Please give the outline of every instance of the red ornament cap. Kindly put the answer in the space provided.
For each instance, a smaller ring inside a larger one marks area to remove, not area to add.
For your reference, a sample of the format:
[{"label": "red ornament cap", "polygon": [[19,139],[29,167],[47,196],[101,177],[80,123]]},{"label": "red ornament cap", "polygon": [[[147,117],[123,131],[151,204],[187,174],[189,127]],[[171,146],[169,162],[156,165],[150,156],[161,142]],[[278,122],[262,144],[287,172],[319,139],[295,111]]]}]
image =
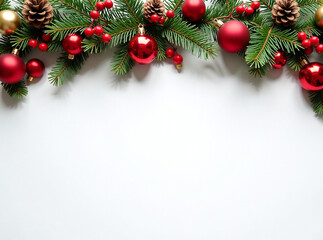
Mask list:
[{"label": "red ornament cap", "polygon": [[303,88],[309,91],[316,91],[323,90],[323,64],[322,64],[318,62],[312,62],[314,63],[309,63],[304,66],[300,72],[299,77],[300,82]]},{"label": "red ornament cap", "polygon": [[71,34],[66,37],[63,42],[62,45],[65,51],[69,54],[68,58],[72,60],[73,58],[74,60],[75,55],[79,54],[84,51],[83,50],[82,46],[84,45],[82,44],[83,38],[79,35],[75,33],[73,34]]},{"label": "red ornament cap", "polygon": [[182,12],[184,16],[188,21],[195,22],[199,21],[204,17],[206,9],[206,6],[203,0],[185,0],[182,7]]}]

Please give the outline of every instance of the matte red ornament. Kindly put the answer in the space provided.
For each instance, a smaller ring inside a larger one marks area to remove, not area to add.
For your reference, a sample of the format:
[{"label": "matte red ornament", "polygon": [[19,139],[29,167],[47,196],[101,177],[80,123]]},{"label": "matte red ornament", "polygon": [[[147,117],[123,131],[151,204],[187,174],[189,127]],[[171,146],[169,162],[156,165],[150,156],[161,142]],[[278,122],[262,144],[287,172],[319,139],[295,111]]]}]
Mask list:
[{"label": "matte red ornament", "polygon": [[203,0],[185,0],[182,7],[182,12],[185,18],[190,21],[193,22],[199,21],[204,17],[206,9],[206,6]]},{"label": "matte red ornament", "polygon": [[24,76],[26,71],[26,67],[24,62],[23,61],[19,56],[12,54],[5,54],[0,56],[0,81],[7,84],[14,84],[22,80]]},{"label": "matte red ornament", "polygon": [[236,53],[241,51],[246,48],[249,42],[250,38],[250,34],[248,29],[245,24],[241,22],[236,20],[232,20],[232,21],[227,22],[220,27],[217,37],[218,37],[218,42],[221,48],[226,51],[232,53]]},{"label": "matte red ornament", "polygon": [[309,63],[304,66],[300,72],[299,77],[300,82],[302,87],[307,90],[310,91],[316,91],[323,90],[323,64],[322,64],[318,62],[312,62],[314,63]]},{"label": "matte red ornament", "polygon": [[287,57],[285,53],[286,52],[280,51],[278,51],[274,56],[274,61],[273,68],[278,69],[279,69],[286,65],[287,61]]},{"label": "matte red ornament", "polygon": [[41,60],[37,59],[32,59],[28,61],[26,65],[27,75],[28,73],[28,79],[29,81],[33,81],[34,78],[41,78],[43,76],[45,69],[44,63]]},{"label": "matte red ornament", "polygon": [[[140,64],[148,64],[155,60],[157,56],[158,52],[158,46],[156,40],[152,37],[151,36],[144,33],[142,27],[142,32],[132,38],[129,43],[128,48],[128,52],[130,57],[136,62]],[[138,30],[141,30],[140,26]]]},{"label": "matte red ornament", "polygon": [[73,34],[71,34],[66,37],[63,42],[62,45],[65,51],[69,54],[68,57],[70,60],[74,59],[75,55],[79,54],[84,51],[83,50],[82,46],[84,45],[82,44],[83,38],[79,35],[75,33]]}]

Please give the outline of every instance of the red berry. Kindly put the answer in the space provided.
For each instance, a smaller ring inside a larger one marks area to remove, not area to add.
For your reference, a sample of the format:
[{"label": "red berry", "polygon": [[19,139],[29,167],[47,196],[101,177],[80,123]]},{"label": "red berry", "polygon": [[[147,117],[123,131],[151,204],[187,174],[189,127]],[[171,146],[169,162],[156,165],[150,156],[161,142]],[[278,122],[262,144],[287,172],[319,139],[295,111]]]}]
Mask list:
[{"label": "red berry", "polygon": [[157,23],[159,20],[159,16],[157,14],[153,14],[151,17],[151,21],[155,23]]},{"label": "red berry", "polygon": [[48,45],[46,43],[42,43],[40,44],[39,45],[39,50],[44,52],[48,50]]},{"label": "red berry", "polygon": [[88,37],[89,37],[93,36],[94,32],[94,30],[90,27],[88,27],[84,30],[84,34]]},{"label": "red berry", "polygon": [[244,13],[245,9],[243,5],[238,5],[240,6],[236,7],[236,12],[241,15],[242,14]]},{"label": "red berry", "polygon": [[312,47],[305,48],[304,51],[305,54],[310,55],[313,51],[313,47],[311,46]]},{"label": "red berry", "polygon": [[183,60],[183,57],[180,55],[178,54],[174,56],[173,59],[174,63],[177,65],[178,65],[182,64]]},{"label": "red berry", "polygon": [[314,36],[310,38],[311,43],[313,46],[317,46],[315,45],[319,44],[319,38],[315,36]]},{"label": "red berry", "polygon": [[175,16],[175,12],[172,10],[168,10],[166,14],[167,18],[171,18],[170,19],[174,17]]},{"label": "red berry", "polygon": [[109,43],[111,40],[111,35],[106,33],[107,34],[103,34],[102,39],[103,42],[105,43]]},{"label": "red berry", "polygon": [[174,56],[175,52],[175,50],[170,48],[166,50],[166,55],[168,58],[172,58]]},{"label": "red berry", "polygon": [[104,3],[105,7],[109,9],[113,7],[113,3],[112,0],[106,0]]},{"label": "red berry", "polygon": [[49,34],[43,33],[42,36],[42,40],[46,42],[49,42],[51,39],[51,35]]},{"label": "red berry", "polygon": [[98,11],[102,11],[105,7],[105,6],[104,2],[100,1],[96,3],[96,8]]},{"label": "red berry", "polygon": [[246,15],[249,16],[253,14],[254,13],[254,9],[251,7],[247,7],[245,10]]},{"label": "red berry", "polygon": [[310,40],[308,39],[306,39],[302,41],[302,45],[304,48],[308,48],[312,45]]},{"label": "red berry", "polygon": [[13,33],[12,29],[8,29],[4,32],[8,35],[11,35]]},{"label": "red berry", "polygon": [[36,40],[32,39],[31,39],[28,44],[31,48],[36,48],[38,44],[38,42]]},{"label": "red berry", "polygon": [[158,22],[159,24],[163,24],[165,21],[166,20],[164,16],[160,17],[160,18]]},{"label": "red berry", "polygon": [[94,10],[90,13],[91,18],[94,19],[98,19],[100,17],[100,13],[98,11]]},{"label": "red berry", "polygon": [[260,2],[256,1],[253,1],[251,5],[251,7],[255,10],[259,9],[260,7]]},{"label": "red berry", "polygon": [[318,46],[317,44],[316,51],[316,52],[320,54],[323,53],[323,44],[319,44]]},{"label": "red berry", "polygon": [[96,26],[94,29],[94,34],[98,36],[100,36],[104,33],[104,29],[100,26]]},{"label": "red berry", "polygon": [[299,33],[298,33],[297,37],[299,41],[302,41],[306,39],[307,38],[307,34],[305,32],[301,32]]}]

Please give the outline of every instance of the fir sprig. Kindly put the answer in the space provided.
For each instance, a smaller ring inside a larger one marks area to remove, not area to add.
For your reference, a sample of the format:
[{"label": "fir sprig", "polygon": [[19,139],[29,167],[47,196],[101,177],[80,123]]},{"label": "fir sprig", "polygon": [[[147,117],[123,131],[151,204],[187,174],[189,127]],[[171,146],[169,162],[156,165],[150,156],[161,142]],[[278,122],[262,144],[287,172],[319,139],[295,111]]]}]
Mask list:
[{"label": "fir sprig", "polygon": [[9,84],[1,83],[1,86],[2,84],[4,90],[9,94],[9,96],[19,99],[20,99],[28,95],[28,89],[26,85],[25,81],[21,81],[15,84]]}]

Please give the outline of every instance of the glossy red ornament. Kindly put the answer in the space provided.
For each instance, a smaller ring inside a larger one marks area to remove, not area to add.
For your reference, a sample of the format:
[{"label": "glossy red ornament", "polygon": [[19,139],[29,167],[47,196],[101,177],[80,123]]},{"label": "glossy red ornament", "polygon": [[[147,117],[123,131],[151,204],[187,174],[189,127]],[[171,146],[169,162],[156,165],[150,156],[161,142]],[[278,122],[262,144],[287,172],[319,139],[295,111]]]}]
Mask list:
[{"label": "glossy red ornament", "polygon": [[287,61],[287,57],[285,53],[286,52],[280,51],[278,51],[274,56],[274,61],[273,68],[278,69],[279,69],[286,65]]},{"label": "glossy red ornament", "polygon": [[152,37],[151,36],[144,33],[140,33],[132,38],[129,43],[128,48],[128,52],[130,57],[136,62],[140,64],[148,64],[155,60],[157,56],[158,52],[158,46],[156,40]]},{"label": "glossy red ornament", "polygon": [[206,6],[203,0],[185,0],[182,7],[182,12],[185,18],[190,21],[193,22],[199,21],[204,17],[206,9]]},{"label": "glossy red ornament", "polygon": [[172,10],[168,10],[166,14],[167,18],[173,18],[175,16],[175,12]]},{"label": "glossy red ornament", "polygon": [[245,24],[241,22],[236,20],[232,20],[232,21],[227,22],[220,27],[217,37],[218,37],[218,42],[221,48],[226,51],[232,53],[236,53],[245,49],[249,42],[250,38],[250,34],[248,29]]},{"label": "glossy red ornament", "polygon": [[12,54],[5,54],[0,56],[0,80],[4,83],[10,84],[14,84],[22,80],[24,76],[26,71],[26,67],[24,62],[23,61],[19,56]]},{"label": "glossy red ornament", "polygon": [[113,7],[113,3],[112,0],[106,0],[104,3],[105,7],[109,9]]},{"label": "glossy red ornament", "polygon": [[245,14],[248,16],[252,15],[254,13],[254,9],[251,7],[247,7],[245,10]]},{"label": "glossy red ornament", "polygon": [[41,78],[43,75],[45,70],[45,66],[43,62],[41,60],[37,59],[32,59],[28,61],[26,65],[26,70],[28,75],[28,79],[29,81],[33,81],[34,78]]},{"label": "glossy red ornament", "polygon": [[240,5],[236,7],[236,12],[241,15],[242,14],[244,13],[245,9],[246,8],[242,5]]},{"label": "glossy red ornament", "polygon": [[43,52],[46,52],[48,49],[48,45],[46,43],[43,43],[39,44],[39,50]]},{"label": "glossy red ornament", "polygon": [[39,45],[38,44],[37,40],[33,39],[31,39],[28,44],[31,48],[35,48]]},{"label": "glossy red ornament", "polygon": [[82,49],[83,43],[82,45],[83,38],[79,35],[75,33],[73,34],[71,34],[66,37],[63,42],[62,45],[65,51],[69,54],[68,58],[70,59],[74,59],[74,56],[83,52],[83,47]]},{"label": "glossy red ornament", "polygon": [[300,72],[299,77],[300,82],[303,88],[309,91],[316,91],[323,90],[323,64],[322,64],[318,62],[312,62],[314,63],[309,63],[304,66]]}]

